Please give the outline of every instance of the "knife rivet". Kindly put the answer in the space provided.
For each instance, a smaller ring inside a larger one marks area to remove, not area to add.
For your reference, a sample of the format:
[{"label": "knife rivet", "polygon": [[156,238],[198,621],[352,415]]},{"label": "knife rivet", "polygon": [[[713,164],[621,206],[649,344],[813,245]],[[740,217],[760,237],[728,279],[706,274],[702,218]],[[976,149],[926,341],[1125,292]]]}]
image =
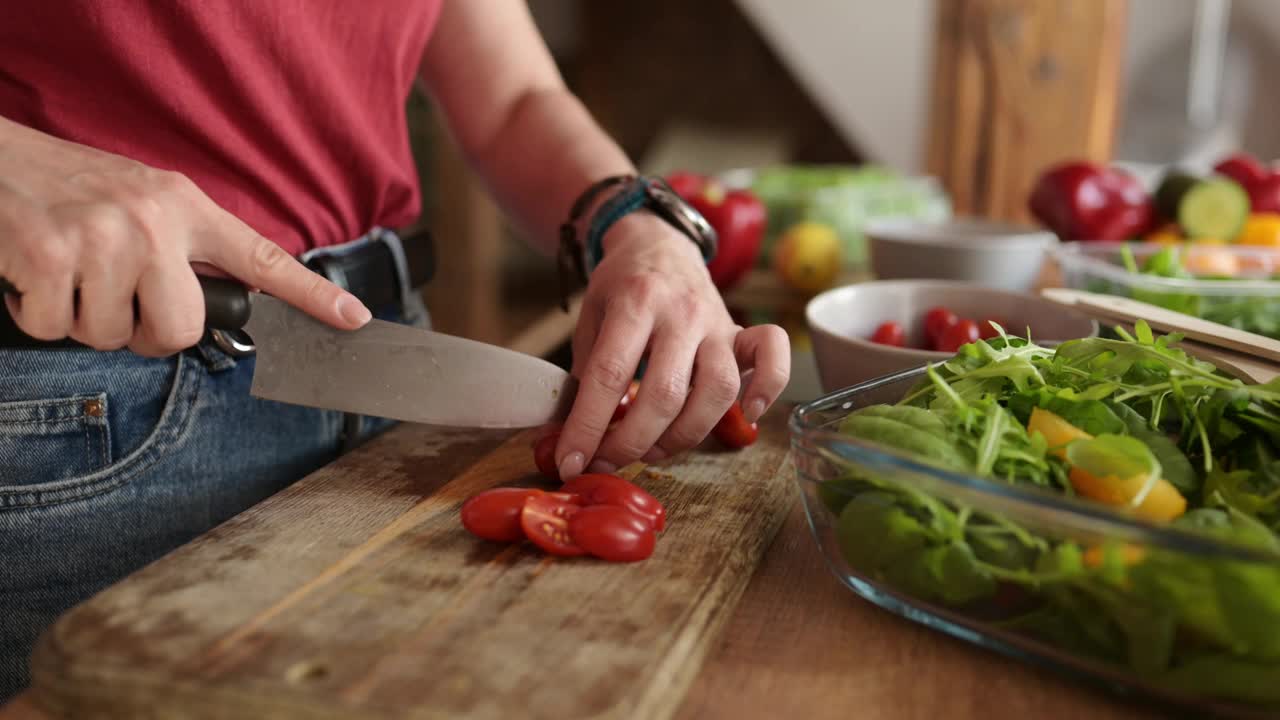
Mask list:
[{"label": "knife rivet", "polygon": [[97,399],[89,399],[84,402],[83,409],[85,415],[92,417],[103,417],[103,407],[101,401]]}]

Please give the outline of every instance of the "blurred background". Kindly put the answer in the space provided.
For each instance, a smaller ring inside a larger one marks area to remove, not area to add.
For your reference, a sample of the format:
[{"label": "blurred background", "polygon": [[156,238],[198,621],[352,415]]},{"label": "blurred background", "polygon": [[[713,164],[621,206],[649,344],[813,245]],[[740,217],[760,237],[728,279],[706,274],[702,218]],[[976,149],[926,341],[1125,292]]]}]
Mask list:
[{"label": "blurred background", "polygon": [[[767,301],[790,292],[772,267],[772,245],[793,222],[816,217],[839,233],[841,276],[859,276],[866,258],[859,224],[884,216],[944,218],[955,214],[1031,222],[1026,199],[1038,173],[1064,157],[1114,162],[1154,173],[1174,163],[1208,168],[1222,154],[1241,148],[1265,159],[1280,156],[1280,134],[1273,130],[1278,100],[1268,69],[1280,62],[1280,1],[1268,0],[714,0],[626,3],[574,0],[533,0],[530,4],[570,86],[645,172],[693,171],[751,189],[769,209],[769,229],[753,271],[725,292],[737,312],[796,323],[802,302]],[[514,236],[441,134],[425,98],[416,95],[409,105],[426,196],[423,218],[437,236],[440,274],[426,293],[440,329],[545,355],[566,337],[554,265]]]}]

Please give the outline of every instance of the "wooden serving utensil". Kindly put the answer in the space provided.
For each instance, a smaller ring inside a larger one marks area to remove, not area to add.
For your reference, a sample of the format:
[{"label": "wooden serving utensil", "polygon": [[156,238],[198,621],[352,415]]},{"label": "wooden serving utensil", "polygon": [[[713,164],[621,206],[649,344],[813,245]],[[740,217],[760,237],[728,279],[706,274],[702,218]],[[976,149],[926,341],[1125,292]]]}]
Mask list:
[{"label": "wooden serving utensil", "polygon": [[1075,308],[1099,318],[1128,323],[1145,320],[1154,331],[1183,333],[1187,339],[1206,345],[1250,356],[1280,362],[1280,341],[1261,335],[1248,332],[1132,299],[1063,288],[1046,288],[1041,291],[1042,296],[1054,302]]},{"label": "wooden serving utensil", "polygon": [[1131,299],[1062,288],[1045,288],[1040,293],[1049,300],[1072,307],[1100,319],[1115,321],[1132,331],[1133,323],[1140,319],[1146,321],[1155,331],[1183,333],[1186,337],[1178,346],[1192,356],[1214,364],[1220,369],[1249,382],[1265,384],[1280,376],[1280,342],[1268,337],[1230,327]]}]

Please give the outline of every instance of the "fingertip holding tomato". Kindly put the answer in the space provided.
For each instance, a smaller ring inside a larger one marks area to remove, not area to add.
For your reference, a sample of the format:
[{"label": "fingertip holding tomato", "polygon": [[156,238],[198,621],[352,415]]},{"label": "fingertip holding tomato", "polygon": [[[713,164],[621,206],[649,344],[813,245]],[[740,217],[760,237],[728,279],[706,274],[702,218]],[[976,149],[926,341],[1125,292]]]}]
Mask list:
[{"label": "fingertip holding tomato", "polygon": [[655,529],[649,522],[623,507],[612,505],[587,505],[569,516],[568,525],[569,531],[575,544],[587,553],[605,560],[616,562],[632,562],[645,559],[652,555],[656,544]]},{"label": "fingertip holding tomato", "polygon": [[758,423],[748,423],[746,419],[740,402],[735,401],[713,428],[713,434],[719,442],[731,448],[742,448],[752,445],[758,437]]}]

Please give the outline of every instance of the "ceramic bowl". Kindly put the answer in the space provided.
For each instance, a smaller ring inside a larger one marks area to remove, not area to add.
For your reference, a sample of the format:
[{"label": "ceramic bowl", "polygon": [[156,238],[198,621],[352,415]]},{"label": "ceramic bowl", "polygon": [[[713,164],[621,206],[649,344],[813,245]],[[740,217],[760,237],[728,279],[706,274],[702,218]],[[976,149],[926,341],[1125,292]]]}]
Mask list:
[{"label": "ceramic bowl", "polygon": [[1029,226],[972,219],[959,218],[942,222],[927,222],[909,219],[872,221],[863,229],[869,243],[871,270],[878,279],[913,279],[922,278],[956,280],[992,288],[1019,291],[1031,290],[1039,281],[1050,251],[1059,241],[1053,233]]},{"label": "ceramic bowl", "polygon": [[1033,342],[1049,347],[1067,340],[1097,335],[1099,325],[1087,316],[1035,295],[988,288],[968,283],[934,280],[902,280],[860,283],[834,288],[816,296],[806,304],[805,314],[822,388],[826,393],[899,371],[947,360],[953,354],[876,344],[868,340],[879,324],[895,320],[905,328],[908,346],[924,346],[923,315],[932,307],[945,306],[957,314],[980,322],[984,317],[999,317],[1008,333],[1025,337],[1029,328]]}]

